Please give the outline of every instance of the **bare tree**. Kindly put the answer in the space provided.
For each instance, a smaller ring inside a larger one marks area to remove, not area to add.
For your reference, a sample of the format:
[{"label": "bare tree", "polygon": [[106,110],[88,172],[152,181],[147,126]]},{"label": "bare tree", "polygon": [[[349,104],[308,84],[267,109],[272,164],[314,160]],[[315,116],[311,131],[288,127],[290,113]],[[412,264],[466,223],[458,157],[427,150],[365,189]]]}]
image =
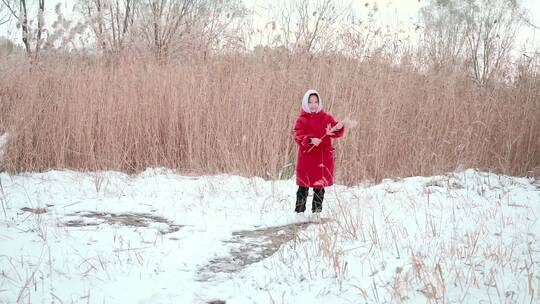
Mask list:
[{"label": "bare tree", "polygon": [[[407,44],[410,38],[410,33],[406,25],[400,22],[391,26],[387,24],[385,27],[381,21],[381,16],[378,3],[365,3],[358,12],[364,13],[367,11],[367,17],[358,17],[356,10],[346,15],[346,26],[342,27],[339,33],[340,52],[360,59],[368,58],[376,54],[391,54],[392,57],[397,58],[405,53],[409,51],[410,44]],[[413,30],[418,30],[417,26]]]},{"label": "bare tree", "polygon": [[[32,23],[29,18],[29,10],[30,8],[25,0],[14,1],[6,0],[1,0],[5,7],[10,12],[12,17],[16,18],[21,29],[21,33],[22,39],[28,58],[33,62],[37,61],[42,42],[42,37],[44,24],[44,20],[43,16],[45,7],[45,0],[37,0],[37,27],[34,31],[32,27]],[[34,42],[34,48],[32,51],[32,42]]]},{"label": "bare tree", "polygon": [[278,33],[272,42],[282,45],[296,52],[311,53],[315,53],[322,50],[335,42],[337,30],[346,16],[350,6],[350,1],[318,0],[313,1],[307,0],[294,0],[292,1],[277,1],[272,8],[273,18],[272,28],[278,28]]},{"label": "bare tree", "polygon": [[199,50],[207,50],[224,43],[239,43],[240,39],[233,39],[230,29],[234,26],[239,24],[238,20],[246,14],[241,0],[224,0],[220,1],[206,0],[79,0],[79,10],[91,24],[96,44],[103,51],[121,51],[128,45],[137,51],[150,51],[159,60],[165,60],[172,54],[188,47]]},{"label": "bare tree", "polygon": [[468,1],[450,0],[431,0],[430,4],[421,11],[421,17],[425,26],[425,41],[430,55],[434,64],[454,64],[460,57],[469,69],[474,80],[481,85],[486,85],[493,77],[501,72],[504,63],[508,58],[510,52],[514,45],[517,31],[520,25],[521,7],[515,0],[472,0]]},{"label": "bare tree", "polygon": [[147,1],[138,8],[137,13],[140,22],[139,27],[147,44],[152,50],[155,56],[158,60],[167,59],[171,48],[177,40],[188,32],[195,18],[194,12],[200,0],[145,0]]},{"label": "bare tree", "polygon": [[197,18],[194,23],[191,34],[190,40],[198,40],[197,48],[206,52],[225,47],[231,48],[240,47],[246,47],[241,34],[243,25],[242,21],[248,14],[241,0],[215,1],[207,0],[200,3],[196,12]]},{"label": "bare tree", "polygon": [[103,51],[109,51],[118,52],[122,51],[131,32],[135,16],[135,11],[139,2],[134,0],[80,0],[79,5],[79,10],[89,21],[96,40],[97,48]]},{"label": "bare tree", "polygon": [[423,46],[425,49],[429,66],[433,69],[437,71],[443,68],[449,68],[459,64],[463,58],[466,46],[467,27],[466,20],[465,8],[461,6],[462,2],[455,2],[449,1],[441,5],[440,2],[433,3],[421,9],[419,14],[424,26],[423,37]]},{"label": "bare tree", "polygon": [[136,15],[139,31],[146,44],[158,60],[165,60],[172,54],[189,48],[195,49],[204,54],[211,49],[223,43],[240,43],[238,37],[232,37],[231,29],[246,13],[241,0],[224,0],[220,1],[208,0],[147,0],[144,4],[139,6]]}]

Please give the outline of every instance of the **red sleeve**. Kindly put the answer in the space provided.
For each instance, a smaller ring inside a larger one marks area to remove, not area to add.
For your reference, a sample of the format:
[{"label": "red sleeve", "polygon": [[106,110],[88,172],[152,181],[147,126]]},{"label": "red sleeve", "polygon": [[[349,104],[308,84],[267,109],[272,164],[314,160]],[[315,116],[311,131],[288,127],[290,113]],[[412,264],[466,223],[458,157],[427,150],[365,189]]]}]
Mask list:
[{"label": "red sleeve", "polygon": [[308,132],[305,127],[300,118],[298,118],[295,124],[294,129],[294,139],[297,144],[301,147],[307,148],[310,147],[310,138],[314,137],[312,134],[308,133]]},{"label": "red sleeve", "polygon": [[[338,138],[343,136],[344,135],[345,127],[344,125],[341,129],[333,133],[335,134],[329,137],[333,138]],[[331,115],[327,115],[329,116],[330,123],[332,127],[336,125],[337,123],[337,122]]]}]

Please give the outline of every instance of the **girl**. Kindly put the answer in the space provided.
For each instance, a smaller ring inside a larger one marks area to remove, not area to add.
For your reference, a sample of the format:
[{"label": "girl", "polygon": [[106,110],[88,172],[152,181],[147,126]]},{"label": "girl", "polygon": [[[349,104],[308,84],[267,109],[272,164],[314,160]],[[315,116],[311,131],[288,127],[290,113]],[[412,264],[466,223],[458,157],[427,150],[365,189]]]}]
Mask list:
[{"label": "girl", "polygon": [[309,187],[314,188],[314,194],[312,204],[312,213],[318,213],[322,211],[322,204],[325,192],[324,188],[333,185],[334,158],[333,154],[335,149],[332,145],[332,139],[343,136],[344,132],[344,125],[340,122],[336,122],[333,117],[322,110],[322,100],[318,92],[314,90],[308,90],[305,94],[302,100],[302,111],[295,124],[294,131],[294,137],[295,141],[298,145],[298,153],[296,169],[296,182],[298,186],[296,205],[295,212],[302,213],[305,211]]}]

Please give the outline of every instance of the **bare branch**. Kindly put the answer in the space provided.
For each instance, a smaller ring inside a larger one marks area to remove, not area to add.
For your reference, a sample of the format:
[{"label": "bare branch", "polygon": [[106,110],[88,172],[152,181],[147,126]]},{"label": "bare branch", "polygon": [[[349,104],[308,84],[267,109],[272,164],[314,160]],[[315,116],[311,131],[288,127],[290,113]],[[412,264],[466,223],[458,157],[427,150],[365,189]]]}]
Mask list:
[{"label": "bare branch", "polygon": [[10,3],[10,1],[6,0],[2,0],[2,4],[3,2],[4,4],[10,12],[14,18],[19,19],[19,17],[15,10]]},{"label": "bare branch", "polygon": [[540,29],[540,27],[532,23],[533,22],[529,19],[531,18],[526,17],[524,13],[522,13],[521,15],[520,13],[520,17],[523,22],[529,26],[534,28],[536,29]]}]

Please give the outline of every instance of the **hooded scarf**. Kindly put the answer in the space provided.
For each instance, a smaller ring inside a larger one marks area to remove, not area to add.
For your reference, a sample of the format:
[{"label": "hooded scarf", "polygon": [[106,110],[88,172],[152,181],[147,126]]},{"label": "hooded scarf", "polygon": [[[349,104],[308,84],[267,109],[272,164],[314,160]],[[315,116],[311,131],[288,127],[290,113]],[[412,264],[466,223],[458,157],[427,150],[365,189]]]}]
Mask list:
[{"label": "hooded scarf", "polygon": [[322,100],[319,93],[315,90],[311,89],[307,91],[306,92],[303,97],[302,102],[302,110],[307,113],[311,113],[311,111],[309,109],[309,96],[312,94],[316,94],[318,98],[318,107],[316,113],[319,113],[322,109],[323,107]]}]

